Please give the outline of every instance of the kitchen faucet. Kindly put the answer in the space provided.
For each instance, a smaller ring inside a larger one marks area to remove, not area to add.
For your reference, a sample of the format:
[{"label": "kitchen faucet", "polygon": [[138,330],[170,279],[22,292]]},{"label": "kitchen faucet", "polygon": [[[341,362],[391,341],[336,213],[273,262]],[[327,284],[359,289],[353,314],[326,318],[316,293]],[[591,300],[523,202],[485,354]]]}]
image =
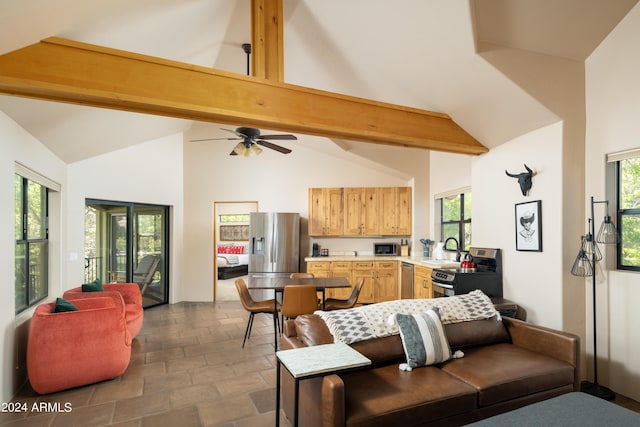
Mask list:
[{"label": "kitchen faucet", "polygon": [[452,240],[454,241],[456,245],[456,250],[455,248],[456,254],[456,261],[459,262],[461,257],[460,247],[459,243],[456,238],[452,237],[450,237],[446,239],[444,243],[444,249],[448,251],[447,246],[448,241]]}]

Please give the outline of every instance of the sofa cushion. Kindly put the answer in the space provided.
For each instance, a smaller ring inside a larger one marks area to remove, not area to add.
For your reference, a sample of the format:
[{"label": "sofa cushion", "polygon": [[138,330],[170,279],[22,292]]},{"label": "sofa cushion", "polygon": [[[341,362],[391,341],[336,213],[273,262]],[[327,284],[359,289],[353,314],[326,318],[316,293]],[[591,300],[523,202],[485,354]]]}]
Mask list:
[{"label": "sofa cushion", "polygon": [[574,377],[574,368],[568,363],[506,343],[502,343],[466,349],[464,358],[450,360],[441,366],[442,370],[471,385],[478,390],[478,405],[482,407],[556,388],[568,386],[573,387]]},{"label": "sofa cushion", "polygon": [[375,425],[379,426],[406,425],[421,425],[427,420],[432,421],[471,411],[477,407],[476,389],[435,367],[427,367],[409,372],[399,370],[396,364],[340,375],[345,385],[345,412],[346,424],[350,426],[358,426]]},{"label": "sofa cushion", "polygon": [[494,317],[494,318],[447,324],[444,325],[445,332],[452,350],[462,349],[482,345],[505,342],[510,342],[510,337],[502,321]]},{"label": "sofa cushion", "polygon": [[441,363],[450,359],[452,355],[442,324],[437,307],[423,313],[417,314],[397,314],[396,318],[406,357],[407,364],[410,368],[414,368]]},{"label": "sofa cushion", "polygon": [[75,305],[68,301],[62,298],[56,298],[56,299],[52,312],[55,313],[74,311],[78,311],[78,309]]}]

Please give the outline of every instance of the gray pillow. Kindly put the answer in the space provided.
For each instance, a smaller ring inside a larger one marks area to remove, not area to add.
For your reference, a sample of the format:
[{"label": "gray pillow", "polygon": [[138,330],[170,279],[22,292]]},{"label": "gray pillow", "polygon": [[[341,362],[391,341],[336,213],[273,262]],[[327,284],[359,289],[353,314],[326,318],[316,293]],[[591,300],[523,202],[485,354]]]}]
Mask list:
[{"label": "gray pillow", "polygon": [[438,308],[435,307],[425,312],[417,314],[396,314],[396,319],[399,329],[408,366],[412,368],[437,364],[451,359],[452,354],[439,314]]}]

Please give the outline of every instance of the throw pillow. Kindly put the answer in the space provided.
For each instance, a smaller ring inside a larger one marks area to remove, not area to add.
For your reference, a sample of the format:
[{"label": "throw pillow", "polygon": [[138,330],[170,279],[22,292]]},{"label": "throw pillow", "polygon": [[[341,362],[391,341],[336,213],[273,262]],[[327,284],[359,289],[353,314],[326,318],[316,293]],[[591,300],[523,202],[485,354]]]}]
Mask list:
[{"label": "throw pillow", "polygon": [[229,254],[243,254],[244,252],[244,246],[232,246],[231,245]]},{"label": "throw pillow", "polygon": [[74,311],[78,311],[78,308],[70,302],[61,298],[56,298],[56,301],[54,307],[52,311],[54,313],[65,312]]},{"label": "throw pillow", "polygon": [[443,362],[451,359],[452,355],[440,317],[438,309],[439,308],[435,307],[425,312],[417,314],[396,314],[396,320],[398,324],[408,367],[412,369],[421,366],[426,366]]},{"label": "throw pillow", "polygon": [[100,292],[104,291],[100,278],[96,278],[93,282],[82,284],[82,292]]}]

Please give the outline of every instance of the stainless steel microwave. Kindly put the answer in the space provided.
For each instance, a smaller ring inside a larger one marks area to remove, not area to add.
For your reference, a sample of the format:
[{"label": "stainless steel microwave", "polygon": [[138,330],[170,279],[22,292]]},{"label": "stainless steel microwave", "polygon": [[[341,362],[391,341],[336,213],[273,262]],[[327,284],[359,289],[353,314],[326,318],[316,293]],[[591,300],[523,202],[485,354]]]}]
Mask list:
[{"label": "stainless steel microwave", "polygon": [[399,245],[396,243],[374,243],[374,255],[396,256],[399,255]]}]

